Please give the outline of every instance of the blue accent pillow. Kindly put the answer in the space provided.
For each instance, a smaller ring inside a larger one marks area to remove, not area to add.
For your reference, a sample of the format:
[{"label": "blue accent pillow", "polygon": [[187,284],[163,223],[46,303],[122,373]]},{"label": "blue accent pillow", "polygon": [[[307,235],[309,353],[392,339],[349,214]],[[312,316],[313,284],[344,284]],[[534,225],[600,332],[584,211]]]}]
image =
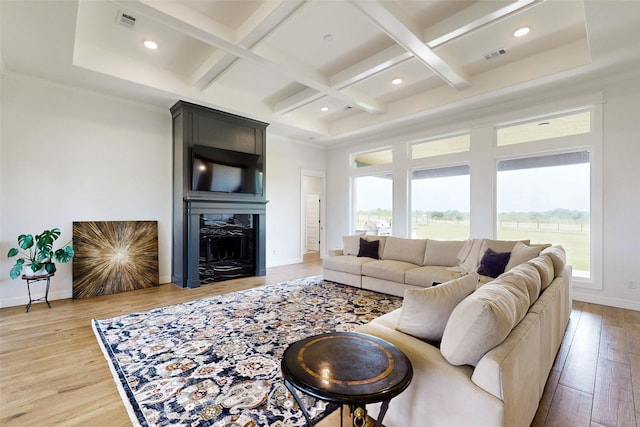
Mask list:
[{"label": "blue accent pillow", "polygon": [[478,274],[490,277],[495,278],[504,272],[510,257],[510,252],[497,253],[490,248],[488,248],[482,258],[477,272]]},{"label": "blue accent pillow", "polygon": [[368,257],[376,259],[379,259],[378,250],[379,252],[379,240],[368,241],[360,237],[360,244],[359,251],[357,257]]}]

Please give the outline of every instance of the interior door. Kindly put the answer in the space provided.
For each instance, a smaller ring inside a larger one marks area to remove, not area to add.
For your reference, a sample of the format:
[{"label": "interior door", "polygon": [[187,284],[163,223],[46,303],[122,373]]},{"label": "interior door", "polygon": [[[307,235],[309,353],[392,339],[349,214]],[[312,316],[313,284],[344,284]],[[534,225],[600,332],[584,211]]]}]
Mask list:
[{"label": "interior door", "polygon": [[320,248],[320,194],[310,193],[306,195],[305,213],[306,217],[305,219],[306,241],[306,252],[318,252]]}]

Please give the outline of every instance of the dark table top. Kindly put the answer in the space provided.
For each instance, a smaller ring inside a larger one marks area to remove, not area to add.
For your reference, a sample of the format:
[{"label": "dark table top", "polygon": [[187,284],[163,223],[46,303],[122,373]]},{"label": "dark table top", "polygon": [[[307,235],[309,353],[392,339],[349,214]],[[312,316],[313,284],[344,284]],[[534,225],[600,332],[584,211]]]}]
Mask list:
[{"label": "dark table top", "polygon": [[306,338],[290,345],[284,352],[282,362],[282,371],[284,379],[288,381],[297,389],[317,398],[331,402],[349,404],[364,404],[389,400],[403,391],[411,382],[413,371],[411,363],[404,353],[394,345],[374,336],[353,332],[333,332]]}]

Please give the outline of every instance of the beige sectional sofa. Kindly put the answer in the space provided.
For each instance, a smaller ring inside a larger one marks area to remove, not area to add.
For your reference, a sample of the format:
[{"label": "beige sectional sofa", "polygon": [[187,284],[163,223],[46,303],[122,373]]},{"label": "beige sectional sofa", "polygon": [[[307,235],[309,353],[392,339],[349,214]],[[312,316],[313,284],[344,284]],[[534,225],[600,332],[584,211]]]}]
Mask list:
[{"label": "beige sectional sofa", "polygon": [[[533,246],[523,242],[509,242],[481,239],[463,242],[420,241],[388,237],[378,248],[379,259],[357,256],[354,236],[346,236],[344,251],[325,260],[324,279],[404,296],[403,307],[358,328],[359,332],[375,335],[396,345],[404,351],[413,363],[414,379],[405,391],[391,401],[384,423],[387,427],[478,426],[524,427],[530,425],[536,412],[549,374],[563,338],[571,310],[571,267],[566,265],[566,257],[562,246]],[[488,253],[509,253],[509,260],[498,278],[479,276],[477,271]],[[369,405],[370,416],[377,417],[379,405]],[[406,243],[414,252],[398,250],[399,243]],[[422,249],[424,254],[421,263],[416,253]],[[432,265],[436,260],[444,265]],[[391,241],[390,251],[385,250]]]}]

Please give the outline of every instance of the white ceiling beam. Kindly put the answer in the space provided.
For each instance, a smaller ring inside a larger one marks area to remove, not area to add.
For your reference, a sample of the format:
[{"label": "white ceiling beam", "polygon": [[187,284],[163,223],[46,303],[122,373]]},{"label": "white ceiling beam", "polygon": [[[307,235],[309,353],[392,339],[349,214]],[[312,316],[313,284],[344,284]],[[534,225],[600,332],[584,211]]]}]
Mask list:
[{"label": "white ceiling beam", "polygon": [[394,45],[355,64],[332,75],[329,80],[332,87],[339,89],[345,88],[397,65],[413,57],[413,55],[395,43]]},{"label": "white ceiling beam", "polygon": [[231,69],[234,64],[238,61],[238,57],[223,50],[218,49],[197,68],[191,77],[191,85],[199,88],[204,91],[208,89],[220,78]]},{"label": "white ceiling beam", "polygon": [[253,48],[294,14],[306,2],[303,0],[273,0],[263,2],[256,10],[241,26],[236,33],[237,43],[249,49]]},{"label": "white ceiling beam", "polygon": [[[234,37],[238,45],[250,50],[271,33],[302,5],[302,0],[281,0],[264,2],[236,32]],[[206,91],[237,62],[238,57],[227,52],[217,51],[201,64],[191,76],[192,83]]]},{"label": "white ceiling beam", "polygon": [[418,32],[411,20],[403,16],[397,11],[392,11],[383,4],[377,0],[351,0],[356,7],[390,37],[436,74],[450,85],[458,89],[463,89],[469,87],[469,78],[458,64],[447,63],[422,41],[422,35],[418,36]]},{"label": "white ceiling beam", "polygon": [[274,106],[274,111],[279,114],[285,114],[295,110],[326,96],[325,94],[316,90],[309,88],[305,88],[294,95],[278,102]]},{"label": "white ceiling beam", "polygon": [[347,87],[339,91],[342,98],[351,106],[354,106],[348,100],[357,100],[358,104],[356,105],[361,109],[367,112],[377,114],[381,113],[386,112],[386,105],[378,101],[374,98],[369,96],[362,92],[352,87]]},{"label": "white ceiling beam", "polygon": [[428,40],[427,44],[431,49],[435,48],[484,26],[543,2],[545,0],[520,0],[504,5],[499,2],[478,2],[449,17],[442,20],[425,30],[423,39]]}]

